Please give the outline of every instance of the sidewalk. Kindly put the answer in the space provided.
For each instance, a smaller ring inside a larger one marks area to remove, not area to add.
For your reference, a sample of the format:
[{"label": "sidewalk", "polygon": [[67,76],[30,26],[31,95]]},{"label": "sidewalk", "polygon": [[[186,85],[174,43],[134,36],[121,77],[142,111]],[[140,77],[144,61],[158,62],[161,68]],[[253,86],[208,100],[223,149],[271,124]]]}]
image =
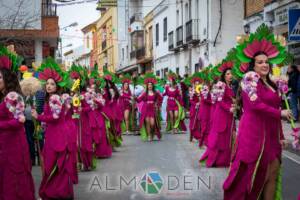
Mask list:
[{"label": "sidewalk", "polygon": [[[286,150],[299,156],[300,156],[300,150],[297,150],[293,149],[291,144],[294,140],[294,137],[290,134],[292,134],[292,129],[290,124],[283,120],[282,122],[284,135],[286,140],[288,141],[288,145],[287,149],[284,150]],[[300,127],[300,123],[298,122],[299,123],[295,123],[296,128],[297,127]]]}]

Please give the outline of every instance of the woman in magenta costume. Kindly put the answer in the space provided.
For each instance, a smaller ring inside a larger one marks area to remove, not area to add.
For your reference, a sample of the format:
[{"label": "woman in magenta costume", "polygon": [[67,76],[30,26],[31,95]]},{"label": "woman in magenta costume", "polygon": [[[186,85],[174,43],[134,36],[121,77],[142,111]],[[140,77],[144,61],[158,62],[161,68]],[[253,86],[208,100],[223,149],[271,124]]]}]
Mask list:
[{"label": "woman in magenta costume", "polygon": [[155,84],[157,84],[156,76],[151,73],[148,73],[144,76],[143,81],[146,86],[146,91],[140,95],[137,99],[137,103],[143,101],[144,103],[141,111],[140,124],[140,131],[142,140],[145,141],[148,139],[148,141],[153,141],[154,135],[156,135],[159,140],[161,139],[159,115],[161,113],[159,112],[162,102],[162,97],[160,93],[156,91],[155,90]]},{"label": "woman in magenta costume", "polygon": [[257,199],[272,200],[282,199],[281,194],[280,168],[283,139],[281,117],[285,117],[289,118],[293,116],[290,111],[280,109],[281,101],[276,85],[270,79],[271,64],[279,64],[285,60],[286,56],[285,48],[281,47],[279,42],[277,43],[273,35],[270,35],[268,28],[263,25],[259,28],[255,34],[251,36],[253,40],[247,41],[237,47],[237,56],[242,63],[249,63],[249,72],[245,74],[241,84],[242,88],[241,98],[242,98],[243,111],[239,125],[237,140],[237,148],[235,153],[233,159],[228,176],[223,185],[225,200],[246,199]]},{"label": "woman in magenta costume", "polygon": [[131,80],[130,75],[125,74],[121,79],[122,84],[122,88],[120,92],[120,98],[122,106],[122,110],[124,114],[124,118],[125,130],[124,130],[128,136],[130,130],[132,127],[132,97],[133,99],[129,86],[132,81]]},{"label": "woman in magenta costume", "polygon": [[72,166],[72,158],[71,153],[68,149],[68,132],[65,119],[65,109],[62,100],[58,94],[60,88],[66,86],[66,76],[55,62],[55,61],[49,58],[41,66],[38,70],[39,72],[39,79],[47,85],[45,85],[46,95],[46,99],[44,109],[44,113],[40,115],[37,114],[36,110],[32,109],[32,116],[39,121],[46,123],[45,138],[45,142],[42,154],[44,165],[42,181],[40,186],[39,195],[43,200],[58,199],[68,199],[73,198],[74,194],[73,195],[72,170],[68,167]]},{"label": "woman in magenta costume", "polygon": [[190,93],[190,117],[189,125],[190,133],[190,141],[194,140],[192,139],[200,140],[200,120],[198,116],[199,116],[200,102],[200,91],[197,91],[196,88],[199,87],[200,87],[200,83],[204,82],[203,81],[201,74],[198,72],[192,76],[191,81],[193,89],[192,90]]},{"label": "woman in magenta costume", "polygon": [[95,111],[96,120],[99,127],[100,135],[99,139],[99,143],[97,143],[95,149],[95,153],[98,158],[108,158],[112,156],[112,147],[110,143],[109,144],[109,139],[107,135],[107,129],[105,120],[106,121],[107,120],[103,111],[103,109],[105,105],[105,100],[100,92],[97,92],[95,99],[95,104],[96,102],[97,107]]},{"label": "woman in magenta costume", "polygon": [[97,108],[94,102],[93,93],[91,88],[87,87],[86,88],[82,93],[83,98],[81,102],[81,110],[80,117],[81,125],[81,129],[79,137],[80,139],[79,143],[80,149],[80,156],[83,166],[83,170],[88,171],[92,170],[93,168],[93,155],[94,157],[93,141],[95,137],[93,134],[92,128],[95,128],[96,124],[95,120],[95,115],[93,111]]},{"label": "woman in magenta costume", "polygon": [[201,88],[201,92],[200,93],[201,99],[198,117],[200,121],[200,125],[201,129],[200,131],[199,146],[200,148],[204,143],[207,147],[207,140],[210,129],[210,123],[211,109],[212,103],[210,91],[211,89],[210,84],[210,80],[207,73],[208,73],[211,68],[211,66],[209,66],[202,72],[203,76],[204,82]]},{"label": "woman in magenta costume", "polygon": [[122,110],[122,103],[120,100],[120,95],[118,90],[115,84],[113,83],[116,81],[116,77],[112,73],[108,71],[104,71],[104,82],[105,80],[104,92],[103,96],[105,100],[105,105],[103,108],[103,113],[106,118],[109,119],[110,123],[109,132],[109,140],[112,147],[117,147],[121,146],[122,142],[121,127],[121,123],[123,119]]},{"label": "woman in magenta costume", "polygon": [[71,103],[72,103],[72,98],[69,94],[65,93],[61,96],[65,109],[65,123],[67,127],[67,131],[68,137],[67,136],[68,142],[68,151],[69,151],[71,155],[72,162],[70,162],[71,166],[67,168],[70,169],[70,174],[72,174],[71,180],[72,179],[73,184],[78,184],[78,172],[77,168],[78,158],[77,153],[78,148],[77,143],[78,139],[77,136],[78,130],[78,126],[76,126],[76,122],[73,118],[73,111]]},{"label": "woman in magenta costume", "polygon": [[232,141],[235,127],[233,117],[233,103],[234,93],[231,87],[232,77],[231,69],[234,63],[230,62],[223,61],[219,68],[222,73],[220,80],[216,85],[218,89],[217,96],[217,100],[215,109],[213,117],[213,123],[208,137],[208,141],[207,148],[205,152],[201,157],[200,162],[205,161],[207,167],[227,167],[230,165],[230,161],[232,149]]},{"label": "woman in magenta costume", "polygon": [[[17,76],[14,72],[11,71],[13,64],[7,56],[0,56],[0,170],[0,199],[7,200],[5,199],[14,200],[35,200],[34,191],[34,185],[31,170],[31,164],[28,146],[26,139],[24,126],[25,118],[23,113],[25,108],[24,106],[24,102],[21,96],[21,91]],[[19,114],[15,113],[9,111],[10,102],[17,102],[14,100],[19,98],[18,105],[21,105]]]},{"label": "woman in magenta costume", "polygon": [[185,116],[183,106],[182,107],[183,102],[181,93],[177,85],[176,84],[176,74],[170,71],[168,74],[168,78],[170,82],[170,85],[166,85],[164,94],[162,95],[168,97],[167,102],[167,109],[166,107],[167,115],[167,125],[166,130],[169,131],[174,131],[171,133],[178,133],[178,128],[182,131],[186,131],[186,127],[184,123]]}]

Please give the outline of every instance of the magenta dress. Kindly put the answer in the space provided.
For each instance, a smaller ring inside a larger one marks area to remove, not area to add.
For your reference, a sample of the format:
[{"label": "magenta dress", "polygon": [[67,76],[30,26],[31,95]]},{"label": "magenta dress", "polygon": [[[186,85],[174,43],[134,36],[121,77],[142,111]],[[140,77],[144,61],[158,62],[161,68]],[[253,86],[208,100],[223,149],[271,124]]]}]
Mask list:
[{"label": "magenta dress", "polygon": [[65,116],[66,121],[65,122],[67,127],[68,141],[68,151],[70,152],[72,161],[72,162],[69,163],[72,164],[68,169],[71,169],[70,174],[72,174],[71,179],[72,177],[72,181],[74,184],[78,184],[78,174],[77,165],[78,161],[77,156],[78,145],[77,144],[78,140],[77,136],[78,132],[78,126],[75,124],[79,122],[77,120],[75,121],[72,117],[73,113],[71,108],[67,110],[66,111],[66,118]]},{"label": "magenta dress", "polygon": [[257,89],[257,94],[258,98],[254,101],[251,101],[247,94],[243,90],[242,94],[243,108],[243,113],[240,121],[237,139],[237,148],[231,165],[229,174],[223,185],[225,200],[244,199],[258,199],[263,189],[268,166],[271,162],[277,159],[281,162],[281,156],[282,148],[280,144],[280,140],[284,139],[282,129],[280,104],[281,106],[281,100],[277,92],[274,92],[260,81],[258,82]]},{"label": "magenta dress", "polygon": [[137,99],[137,102],[141,102],[143,101],[144,103],[141,110],[140,124],[140,128],[142,128],[144,124],[146,118],[154,118],[155,120],[155,129],[154,131],[158,138],[159,139],[161,139],[159,116],[157,115],[159,114],[158,111],[162,103],[162,97],[160,93],[158,92],[157,92],[153,95],[147,95],[145,91],[144,93],[140,95]]},{"label": "magenta dress", "polygon": [[108,158],[112,156],[112,146],[110,145],[105,124],[105,119],[103,111],[102,112],[103,107],[101,104],[97,104],[97,108],[95,111],[95,113],[96,121],[99,127],[99,133],[100,133],[99,137],[99,141],[96,145],[95,153],[98,158]]},{"label": "magenta dress", "polygon": [[230,109],[233,103],[234,92],[231,88],[226,85],[222,100],[216,102],[216,105],[213,117],[213,121],[210,132],[208,137],[208,141],[207,148],[205,152],[201,157],[200,161],[206,161],[206,167],[227,167],[230,165],[230,161],[232,149],[232,140],[234,129],[235,129],[233,117],[233,113],[230,112]]},{"label": "magenta dress", "polygon": [[20,123],[14,118],[12,114],[7,108],[4,102],[1,102],[0,105],[0,200],[35,200],[34,191],[34,185],[32,176],[31,171],[31,160],[29,155],[29,151],[25,133],[24,124]]},{"label": "magenta dress", "polygon": [[122,90],[122,96],[121,94],[120,98],[122,105],[122,109],[123,111],[127,110],[131,111],[132,110],[130,100],[131,102],[131,98],[132,96],[130,91],[126,92],[127,91]]},{"label": "magenta dress", "polygon": [[209,94],[206,96],[205,96],[201,94],[201,99],[199,111],[198,115],[199,115],[198,117],[200,121],[201,132],[200,133],[199,146],[201,147],[204,143],[207,147],[207,139],[209,134],[210,128],[210,122],[211,108],[212,104],[210,94]]},{"label": "magenta dress", "polygon": [[92,168],[93,152],[93,135],[92,133],[90,119],[95,116],[92,113],[92,109],[87,103],[84,99],[81,102],[82,110],[80,116],[81,125],[81,129],[79,132],[79,140],[80,154],[81,160],[83,164],[84,170],[89,170]]},{"label": "magenta dress", "polygon": [[121,131],[122,133],[121,127],[121,123],[124,117],[122,110],[122,103],[120,99],[115,97],[113,99],[109,99],[108,92],[105,92],[103,96],[105,100],[105,106],[103,107],[103,111],[110,120],[111,124],[114,128],[114,131],[113,131],[116,137],[121,137]]},{"label": "magenta dress", "polygon": [[[163,96],[167,96],[168,97],[167,102],[167,109],[166,107],[167,115],[167,123],[169,122],[169,111],[178,111],[179,109],[177,104],[176,101],[182,106],[183,104],[182,96],[181,95],[178,87],[176,86],[175,90],[173,91],[171,91],[169,86],[168,85],[165,89],[165,93],[164,91]],[[184,123],[184,120],[181,120],[180,123],[180,127],[179,127],[182,131],[186,131],[186,127]],[[173,128],[169,128],[170,131]],[[167,127],[169,127],[168,124],[167,125]]]},{"label": "magenta dress", "polygon": [[72,166],[73,162],[71,154],[67,147],[69,142],[68,137],[68,128],[66,124],[64,106],[60,113],[59,118],[54,118],[50,106],[47,102],[44,107],[44,113],[38,116],[37,120],[46,123],[45,138],[45,142],[42,153],[44,161],[44,175],[40,187],[39,193],[40,197],[44,200],[73,198],[74,194],[73,189],[73,185],[72,180],[73,172],[70,166]]},{"label": "magenta dress", "polygon": [[192,97],[190,97],[190,120],[189,124],[190,132],[191,136],[197,140],[200,140],[201,136],[200,127],[201,122],[200,124],[199,113],[198,115],[199,111],[200,107],[199,108],[200,102],[200,95],[195,94],[194,93]]}]

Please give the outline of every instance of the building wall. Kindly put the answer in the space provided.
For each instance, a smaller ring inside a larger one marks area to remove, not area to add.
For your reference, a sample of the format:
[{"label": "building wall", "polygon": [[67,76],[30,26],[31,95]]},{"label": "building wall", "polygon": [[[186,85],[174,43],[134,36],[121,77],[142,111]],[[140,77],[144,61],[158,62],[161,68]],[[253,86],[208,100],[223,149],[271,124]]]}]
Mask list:
[{"label": "building wall", "polygon": [[[160,77],[164,77],[165,73],[164,72],[165,69],[171,69],[171,56],[172,52],[169,52],[168,46],[169,48],[168,38],[164,42],[164,19],[167,18],[167,26],[174,23],[174,21],[172,17],[172,11],[175,7],[170,4],[169,0],[163,0],[153,11],[153,16],[154,14],[153,23],[153,54],[154,72],[160,71]],[[156,29],[158,23],[159,30],[158,45],[156,43]],[[168,35],[169,31],[167,28],[167,33]]]},{"label": "building wall", "polygon": [[[97,45],[98,52],[97,61],[99,68],[100,71],[102,71],[104,66],[107,64],[107,69],[113,72],[115,72],[115,67],[118,62],[118,50],[117,17],[117,8],[109,8],[100,19],[97,23],[97,32],[98,32],[97,36],[99,41]],[[103,42],[106,42],[106,47],[102,49]]]},{"label": "building wall", "polygon": [[223,16],[221,28],[218,37],[216,41],[216,45],[214,46],[215,39],[219,29],[220,18],[220,14],[219,9],[220,9],[218,1],[212,1],[210,11],[211,11],[210,20],[210,37],[209,60],[211,64],[216,64],[222,60],[226,55],[229,50],[236,45],[237,40],[237,36],[244,33],[243,26],[243,16],[244,14],[242,9],[243,7],[243,1],[235,1],[235,3],[230,3],[225,1],[222,5],[222,14]]}]

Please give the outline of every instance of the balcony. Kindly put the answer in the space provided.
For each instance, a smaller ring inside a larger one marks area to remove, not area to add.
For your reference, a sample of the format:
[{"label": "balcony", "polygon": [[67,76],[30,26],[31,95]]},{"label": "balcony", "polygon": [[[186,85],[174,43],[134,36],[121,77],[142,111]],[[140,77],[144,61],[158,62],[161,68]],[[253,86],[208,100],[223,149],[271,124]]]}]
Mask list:
[{"label": "balcony", "polygon": [[134,50],[130,52],[130,58],[131,60],[136,58],[136,50]]},{"label": "balcony", "polygon": [[101,47],[102,45],[102,51],[106,49],[107,45],[107,41],[106,40],[102,41]]},{"label": "balcony", "polygon": [[181,47],[183,44],[183,26],[179,26],[176,30],[176,45],[177,47]]},{"label": "balcony", "polygon": [[48,17],[57,16],[57,5],[55,4],[49,4],[43,3],[42,6],[42,16],[44,17]]},{"label": "balcony", "polygon": [[174,49],[174,32],[172,31],[168,33],[168,37],[169,47],[169,51],[175,50]]},{"label": "balcony", "polygon": [[137,49],[136,53],[136,57],[138,60],[143,58],[145,55],[145,47],[140,47],[142,48]]},{"label": "balcony", "polygon": [[137,13],[133,14],[133,15],[130,19],[130,25],[137,21],[143,21],[142,13]]},{"label": "balcony", "polygon": [[199,19],[192,19],[186,23],[186,43],[189,44],[196,44],[200,42],[199,27]]}]

